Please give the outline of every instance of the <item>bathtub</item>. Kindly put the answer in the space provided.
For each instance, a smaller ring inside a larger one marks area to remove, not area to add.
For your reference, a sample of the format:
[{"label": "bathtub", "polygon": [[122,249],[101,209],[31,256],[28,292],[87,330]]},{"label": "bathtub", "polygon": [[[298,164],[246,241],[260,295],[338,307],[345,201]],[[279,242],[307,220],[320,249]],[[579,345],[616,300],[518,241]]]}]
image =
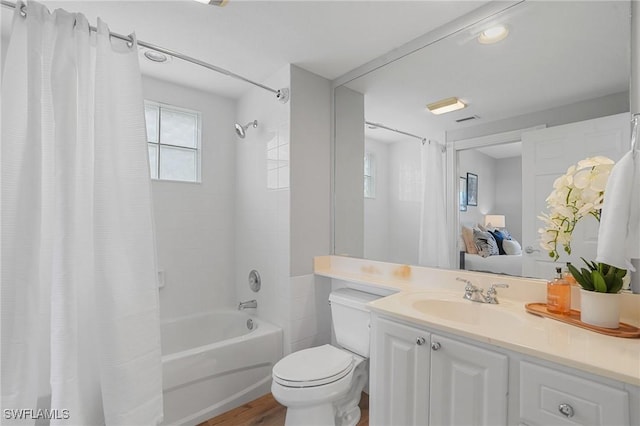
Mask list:
[{"label": "bathtub", "polygon": [[161,329],[164,409],[164,420],[162,425],[194,425],[270,392],[272,367],[282,356],[282,329],[243,312],[232,310],[222,310],[161,322]]}]

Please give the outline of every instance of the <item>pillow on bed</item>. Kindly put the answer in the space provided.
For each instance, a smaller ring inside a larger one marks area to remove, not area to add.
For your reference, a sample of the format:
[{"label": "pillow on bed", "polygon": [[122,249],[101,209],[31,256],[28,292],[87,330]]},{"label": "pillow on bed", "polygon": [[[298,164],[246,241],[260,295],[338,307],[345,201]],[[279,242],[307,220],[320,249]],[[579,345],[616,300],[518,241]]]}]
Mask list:
[{"label": "pillow on bed", "polygon": [[504,240],[512,240],[513,238],[512,236],[507,229],[508,228],[503,228],[499,230],[503,235],[504,236]]},{"label": "pillow on bed", "polygon": [[475,229],[473,231],[474,240],[478,253],[482,257],[486,257],[499,254],[498,246],[494,238],[490,232],[485,232]]},{"label": "pillow on bed", "polygon": [[504,255],[506,254],[504,249],[503,248],[503,242],[504,240],[508,240],[505,235],[504,233],[497,229],[493,230],[488,230],[494,238],[496,242],[499,252],[500,255]]},{"label": "pillow on bed", "polygon": [[477,254],[478,252],[475,245],[474,238],[473,229],[465,226],[462,226],[462,237],[464,241],[467,253],[472,254]]},{"label": "pillow on bed", "polygon": [[522,254],[522,250],[520,244],[515,240],[505,240],[507,239],[503,240],[503,248],[506,254],[509,255],[520,255]]}]

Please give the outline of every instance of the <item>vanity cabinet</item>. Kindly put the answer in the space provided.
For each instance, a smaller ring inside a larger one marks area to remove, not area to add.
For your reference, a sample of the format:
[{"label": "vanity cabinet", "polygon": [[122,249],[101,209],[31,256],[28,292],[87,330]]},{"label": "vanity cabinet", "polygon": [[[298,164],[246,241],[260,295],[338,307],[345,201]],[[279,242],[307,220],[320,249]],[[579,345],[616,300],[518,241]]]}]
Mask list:
[{"label": "vanity cabinet", "polygon": [[372,333],[370,400],[370,425],[446,425],[450,424],[467,425],[505,425],[507,417],[508,360],[505,355],[449,338],[439,334],[432,334],[423,329],[383,318],[374,315]]},{"label": "vanity cabinet", "polygon": [[374,426],[437,425],[504,425],[509,424],[527,426],[572,425],[607,426],[640,424],[640,388],[620,382],[561,366],[550,362],[497,347],[441,332],[373,313],[372,317],[370,371],[370,424]]}]

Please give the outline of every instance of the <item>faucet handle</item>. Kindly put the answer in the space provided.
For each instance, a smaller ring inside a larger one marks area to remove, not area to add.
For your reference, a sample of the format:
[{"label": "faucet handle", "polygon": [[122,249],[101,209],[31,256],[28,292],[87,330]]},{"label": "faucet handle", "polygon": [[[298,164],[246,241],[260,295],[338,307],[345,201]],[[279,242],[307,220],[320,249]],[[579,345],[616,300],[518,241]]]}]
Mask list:
[{"label": "faucet handle", "polygon": [[465,288],[465,292],[473,292],[478,290],[478,288],[470,281],[466,279],[458,277],[456,277],[456,280],[459,281],[463,282],[466,284]]},{"label": "faucet handle", "polygon": [[496,288],[507,288],[510,286],[507,284],[502,283],[498,283],[496,284],[492,284],[488,290],[486,295],[487,303],[496,304],[500,303],[499,302],[497,298],[497,293]]},{"label": "faucet handle", "polygon": [[497,283],[491,285],[487,293],[488,294],[490,293],[495,294],[496,292],[496,288],[508,288],[509,286],[508,284],[502,283]]}]

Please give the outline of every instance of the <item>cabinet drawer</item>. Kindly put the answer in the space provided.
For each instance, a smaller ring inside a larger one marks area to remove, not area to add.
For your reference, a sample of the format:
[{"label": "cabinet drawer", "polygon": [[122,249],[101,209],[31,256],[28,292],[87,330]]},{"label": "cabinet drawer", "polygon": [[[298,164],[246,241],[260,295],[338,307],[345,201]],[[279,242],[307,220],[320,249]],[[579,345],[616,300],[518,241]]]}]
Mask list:
[{"label": "cabinet drawer", "polygon": [[629,397],[626,391],[608,386],[594,381],[588,380],[555,370],[523,361],[520,365],[520,415],[522,422],[531,426],[536,425],[604,425],[608,426],[619,425],[629,425]]}]

